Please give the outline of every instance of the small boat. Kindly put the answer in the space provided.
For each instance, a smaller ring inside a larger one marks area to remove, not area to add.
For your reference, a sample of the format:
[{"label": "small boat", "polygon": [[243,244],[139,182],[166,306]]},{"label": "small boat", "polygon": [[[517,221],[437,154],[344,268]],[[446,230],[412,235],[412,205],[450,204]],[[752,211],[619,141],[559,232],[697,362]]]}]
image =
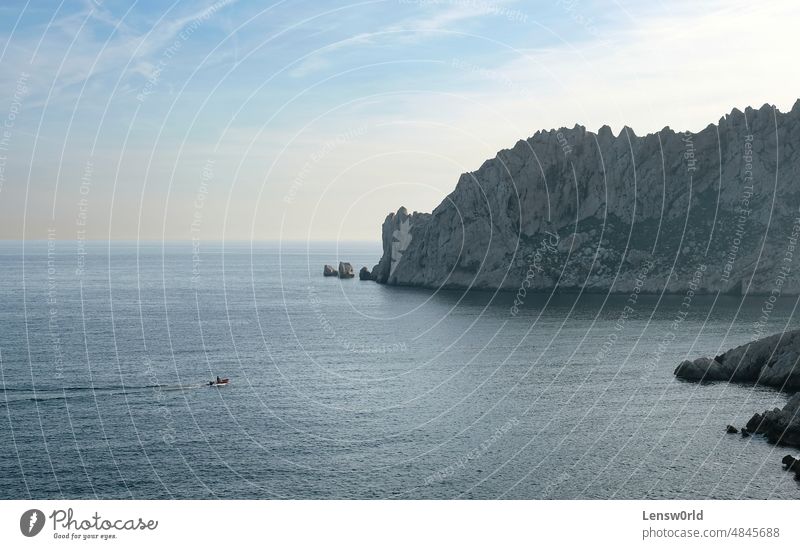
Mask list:
[{"label": "small boat", "polygon": [[229,383],[229,378],[221,378],[217,377],[215,381],[210,381],[206,384],[209,386],[227,386]]}]

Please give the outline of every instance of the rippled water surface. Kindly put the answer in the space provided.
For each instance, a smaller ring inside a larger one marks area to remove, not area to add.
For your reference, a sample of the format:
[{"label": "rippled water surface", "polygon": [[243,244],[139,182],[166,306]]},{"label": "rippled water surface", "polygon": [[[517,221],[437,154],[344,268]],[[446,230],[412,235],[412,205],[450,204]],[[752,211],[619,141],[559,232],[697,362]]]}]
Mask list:
[{"label": "rippled water surface", "polygon": [[[688,309],[682,309],[683,296],[641,296],[626,320],[618,323],[628,296],[562,294],[527,296],[516,317],[510,314],[513,296],[384,287],[371,282],[321,277],[323,264],[347,259],[357,268],[378,262],[379,248],[363,244],[204,244],[197,256],[189,243],[91,243],[81,257],[74,242],[30,243],[4,242],[0,252],[0,498],[797,498],[800,487],[779,465],[785,452],[756,437],[745,439],[723,433],[726,424],[743,425],[754,412],[783,405],[787,397],[772,390],[729,384],[696,385],[675,380],[672,369],[685,357],[713,355],[750,340],[764,298],[696,296]],[[782,300],[769,319],[768,332],[796,326],[794,298]],[[233,379],[227,388],[202,386],[217,375]],[[689,313],[682,322],[674,322],[681,309]]]}]

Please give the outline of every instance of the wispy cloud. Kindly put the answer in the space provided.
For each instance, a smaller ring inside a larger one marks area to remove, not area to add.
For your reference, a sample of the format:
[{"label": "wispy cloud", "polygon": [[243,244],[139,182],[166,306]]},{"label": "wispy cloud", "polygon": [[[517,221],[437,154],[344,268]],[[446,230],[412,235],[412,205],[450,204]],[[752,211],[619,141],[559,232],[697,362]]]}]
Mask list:
[{"label": "wispy cloud", "polygon": [[352,47],[367,46],[371,43],[374,37],[381,33],[360,33],[356,35],[336,42],[325,45],[313,52],[290,71],[290,75],[294,77],[303,77],[317,72],[331,66],[330,59],[337,51]]},{"label": "wispy cloud", "polygon": [[[800,35],[792,30],[800,15],[800,5],[791,0],[779,0],[765,5],[739,0],[708,3],[700,11],[695,4],[677,4],[669,13],[655,12],[638,16],[634,23],[581,44],[554,41],[546,48],[520,49],[495,58],[496,63],[486,68],[504,76],[502,82],[482,78],[478,71],[465,71],[463,77],[471,81],[473,86],[461,86],[493,109],[509,113],[515,112],[535,129],[583,123],[593,130],[606,122],[618,129],[627,124],[642,132],[658,130],[667,124],[680,129],[700,129],[734,106],[760,105],[767,101],[789,109],[800,94],[800,74],[791,69],[800,46]],[[531,90],[531,97],[508,93],[503,82],[512,82],[516,89]]]},{"label": "wispy cloud", "polygon": [[510,7],[514,2],[502,1],[492,2],[481,0],[407,0],[398,2],[401,7],[407,8],[413,12],[397,21],[381,25],[371,32],[359,32],[321,47],[291,71],[291,76],[300,77],[316,74],[321,70],[335,68],[333,60],[336,54],[346,49],[373,46],[380,42],[388,43],[397,47],[418,43],[438,37],[442,37],[445,31],[463,31],[465,23],[491,17],[508,17],[521,21],[528,19],[526,14]]},{"label": "wispy cloud", "polygon": [[131,9],[118,16],[102,5],[88,0],[81,3],[81,9],[61,15],[48,24],[37,25],[14,37],[3,65],[6,69],[0,78],[7,80],[16,78],[16,72],[25,71],[32,73],[31,89],[32,97],[29,107],[42,107],[51,86],[50,101],[69,103],[77,98],[76,91],[89,79],[111,74],[123,81],[132,77],[147,77],[158,57],[179,35],[189,25],[198,21],[213,23],[210,17],[236,0],[216,0],[190,12],[183,10],[178,14],[175,3],[154,19],[134,25],[128,21]]}]

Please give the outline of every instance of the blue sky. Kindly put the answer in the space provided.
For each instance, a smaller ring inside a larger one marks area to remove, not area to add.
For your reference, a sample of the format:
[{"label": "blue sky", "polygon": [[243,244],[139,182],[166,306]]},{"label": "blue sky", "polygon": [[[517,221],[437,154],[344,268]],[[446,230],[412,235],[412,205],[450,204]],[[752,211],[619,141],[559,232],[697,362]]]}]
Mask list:
[{"label": "blue sky", "polygon": [[352,3],[289,1],[267,4],[240,1],[6,2],[0,7],[1,117],[8,123],[0,183],[0,238],[45,238],[49,231],[67,241],[81,235],[98,239],[377,239],[383,216],[401,206],[430,212],[454,186],[460,173],[476,169],[487,158],[542,129],[581,124],[594,131],[606,122],[617,132],[625,123],[641,134],[665,127],[698,130],[735,107],[771,103],[786,111],[800,95],[800,75],[794,70],[800,9],[791,2],[643,2],[444,0],[383,0]]}]

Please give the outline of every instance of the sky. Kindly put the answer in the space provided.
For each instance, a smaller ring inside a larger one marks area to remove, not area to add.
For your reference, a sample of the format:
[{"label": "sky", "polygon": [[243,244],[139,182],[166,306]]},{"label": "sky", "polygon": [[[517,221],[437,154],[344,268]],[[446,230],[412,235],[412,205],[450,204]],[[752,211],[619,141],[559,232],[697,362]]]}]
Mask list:
[{"label": "sky", "polygon": [[398,207],[430,212],[452,191],[461,173],[475,170],[488,158],[541,130],[582,124],[593,132],[606,123],[617,133],[626,124],[640,135],[665,128],[698,131],[733,109],[769,103],[786,112],[800,96],[800,77],[795,58],[800,48],[800,4],[794,0],[643,1],[372,0],[357,2],[285,0],[276,2],[67,0],[47,2],[4,1],[0,16],[0,239],[249,240],[379,240],[382,220]]}]

